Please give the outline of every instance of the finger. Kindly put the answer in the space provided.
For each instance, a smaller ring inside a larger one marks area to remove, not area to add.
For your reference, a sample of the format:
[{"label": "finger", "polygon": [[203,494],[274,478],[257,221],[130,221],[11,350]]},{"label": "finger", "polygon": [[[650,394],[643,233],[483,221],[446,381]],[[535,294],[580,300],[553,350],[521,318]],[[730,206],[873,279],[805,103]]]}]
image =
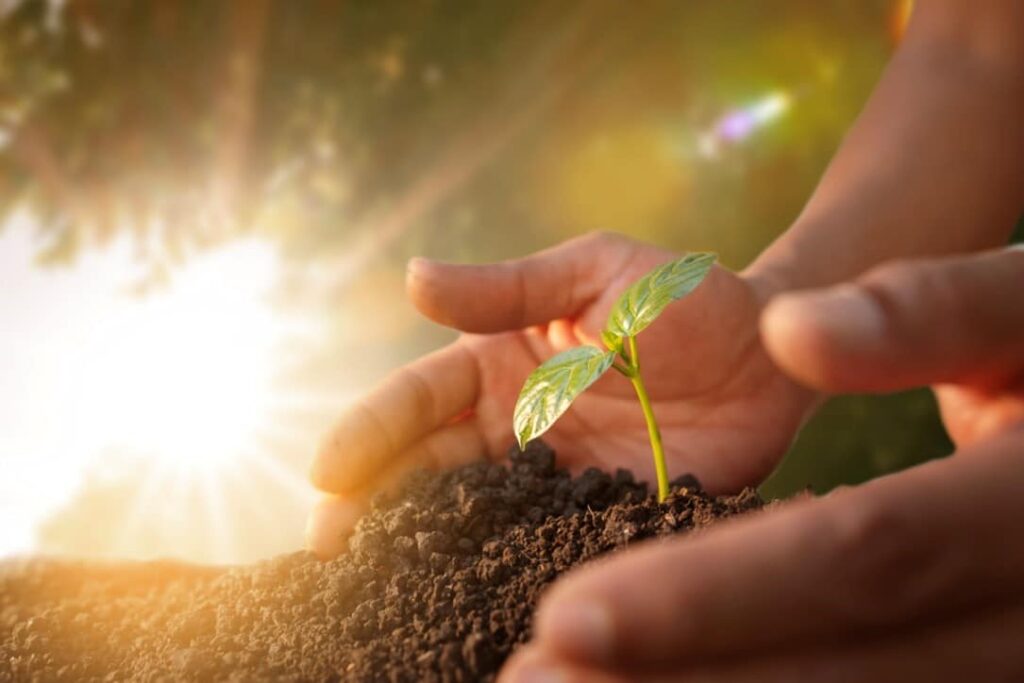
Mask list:
[{"label": "finger", "polygon": [[407,287],[410,298],[422,313],[436,322],[467,332],[485,333],[519,329],[565,317],[573,317],[605,291],[611,275],[621,269],[635,253],[636,243],[614,234],[593,233],[521,259],[485,265],[463,265],[449,264],[418,258],[410,261],[407,274]]},{"label": "finger", "polygon": [[425,436],[457,416],[475,403],[479,387],[479,373],[476,359],[463,343],[457,342],[398,370],[341,416],[315,458],[311,473],[312,481],[319,489],[334,493],[348,493],[366,487],[402,453]]},{"label": "finger", "polygon": [[432,433],[413,446],[399,461],[396,466],[401,474],[413,469],[423,468],[441,470],[454,468],[480,459],[487,454],[487,445],[478,423],[475,419],[468,419]]},{"label": "finger", "polygon": [[1024,610],[1016,603],[1004,609],[977,613],[946,623],[921,626],[897,635],[847,643],[818,646],[805,650],[774,652],[752,657],[732,657],[716,662],[694,666],[681,665],[652,671],[635,668],[624,674],[588,667],[532,646],[524,647],[506,664],[498,683],[530,683],[537,681],[568,683],[643,681],[649,683],[790,683],[797,681],[809,683],[886,682],[928,681],[935,683],[971,680],[1017,680],[1024,667],[1024,655],[1020,654],[1019,635],[1024,627]]},{"label": "finger", "polygon": [[928,384],[957,381],[991,385],[1004,381],[1006,370],[1019,371],[1024,363],[1024,298],[1014,295],[1024,287],[1024,251],[1005,250],[973,256],[889,265],[869,273],[856,282],[824,290],[783,295],[770,302],[761,319],[762,338],[771,356],[786,372],[809,386],[832,392],[863,391],[888,391]]},{"label": "finger", "polygon": [[306,547],[323,560],[330,559],[342,553],[347,548],[347,541],[356,524],[368,509],[368,502],[365,498],[358,496],[352,498],[333,496],[324,496],[314,507],[307,520],[306,531]]},{"label": "finger", "polygon": [[703,535],[638,549],[592,565],[556,583],[541,603],[535,622],[536,639],[542,646],[584,663],[653,664],[723,655],[874,630],[951,610],[1010,591],[1024,569],[1024,547],[1006,541],[1021,536],[1020,492],[1024,486],[1023,434],[1019,431],[974,446],[971,458],[949,458],[875,481],[835,497],[791,504],[784,509],[726,523]]},{"label": "finger", "polygon": [[908,681],[955,682],[971,680],[986,681],[1018,680],[1024,668],[1024,657],[1021,653],[1019,635],[1024,627],[1024,609],[1019,605],[1012,605],[1005,608],[982,612],[944,623],[919,626],[906,633],[849,644],[816,647],[807,651],[789,652],[750,658],[733,658],[723,662],[681,671],[678,680],[694,683],[789,683],[794,680],[815,683],[834,683],[860,681],[903,683]]},{"label": "finger", "polygon": [[535,646],[527,645],[518,650],[503,666],[498,676],[497,683],[626,683],[637,680],[636,675],[628,676],[592,667],[581,666],[574,662],[562,659]]},{"label": "finger", "polygon": [[1019,425],[1024,425],[1024,383],[1017,390],[1000,393],[993,393],[967,386],[951,385],[943,385],[935,387],[943,422],[950,436],[958,446],[969,445]]},{"label": "finger", "polygon": [[468,419],[430,434],[400,456],[374,479],[372,487],[352,492],[344,496],[325,496],[314,508],[307,522],[306,535],[307,547],[323,559],[333,558],[345,550],[347,541],[356,524],[369,508],[369,500],[379,492],[395,491],[409,472],[418,469],[440,470],[453,468],[478,460],[485,452],[484,438],[475,420]]}]

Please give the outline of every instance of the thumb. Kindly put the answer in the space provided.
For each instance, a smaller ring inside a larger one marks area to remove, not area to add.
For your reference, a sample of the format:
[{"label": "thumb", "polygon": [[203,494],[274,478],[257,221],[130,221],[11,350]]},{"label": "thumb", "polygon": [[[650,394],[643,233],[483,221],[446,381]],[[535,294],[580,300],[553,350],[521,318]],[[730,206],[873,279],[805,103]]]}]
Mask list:
[{"label": "thumb", "polygon": [[608,275],[625,265],[638,246],[635,242],[611,233],[591,233],[521,259],[482,265],[457,265],[417,258],[409,262],[407,273],[407,291],[414,304],[424,315],[441,324],[467,332],[486,333],[518,329],[576,315],[601,294],[607,284]]},{"label": "thumb", "polygon": [[764,345],[777,364],[795,379],[815,388],[832,392],[881,392],[946,382],[966,383],[983,388],[1000,386],[1024,370],[1024,296],[1024,251],[1010,249],[963,257],[889,264],[874,270],[852,283],[826,289],[778,296],[766,307],[760,323]]}]

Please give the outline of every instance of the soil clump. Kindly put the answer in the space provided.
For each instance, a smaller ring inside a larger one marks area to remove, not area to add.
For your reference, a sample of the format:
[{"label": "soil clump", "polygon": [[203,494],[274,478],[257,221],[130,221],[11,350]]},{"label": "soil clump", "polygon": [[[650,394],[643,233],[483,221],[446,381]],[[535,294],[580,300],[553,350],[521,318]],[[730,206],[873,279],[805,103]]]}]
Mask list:
[{"label": "soil clump", "polygon": [[753,489],[728,497],[709,497],[691,476],[675,480],[671,497],[661,505],[623,469],[612,475],[591,468],[575,478],[555,467],[554,452],[536,442],[523,453],[513,450],[508,466],[482,462],[441,474],[421,472],[410,476],[395,497],[378,497],[351,537],[349,553],[325,563],[302,551],[254,565],[222,569],[163,562],[107,564],[37,560],[0,564],[0,680],[31,681],[193,680],[268,681],[490,681],[516,646],[529,640],[531,615],[542,592],[558,575],[593,558],[649,538],[687,532],[763,506]]}]

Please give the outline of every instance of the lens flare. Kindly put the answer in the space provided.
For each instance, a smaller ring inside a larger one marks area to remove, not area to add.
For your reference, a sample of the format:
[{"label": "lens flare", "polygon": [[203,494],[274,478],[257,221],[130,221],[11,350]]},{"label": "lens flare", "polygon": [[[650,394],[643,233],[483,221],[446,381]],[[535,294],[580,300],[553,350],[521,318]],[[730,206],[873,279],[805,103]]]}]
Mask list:
[{"label": "lens flare", "polygon": [[698,146],[700,154],[706,158],[716,158],[724,147],[741,143],[766,126],[780,118],[791,108],[792,96],[786,92],[777,91],[768,94],[747,106],[731,110],[719,117],[709,129],[698,137]]}]

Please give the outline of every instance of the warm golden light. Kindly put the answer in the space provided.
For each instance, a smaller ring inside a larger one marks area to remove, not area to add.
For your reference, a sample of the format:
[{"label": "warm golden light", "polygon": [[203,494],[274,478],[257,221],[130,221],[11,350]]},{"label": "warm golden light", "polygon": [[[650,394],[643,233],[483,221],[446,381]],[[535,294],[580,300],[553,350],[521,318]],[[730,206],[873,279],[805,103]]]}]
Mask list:
[{"label": "warm golden light", "polygon": [[408,23],[387,9],[350,15],[312,3],[233,2],[225,15],[216,3],[111,3],[13,3],[3,14],[8,47],[1,75],[7,113],[0,126],[0,379],[0,556],[41,551],[96,557],[172,557],[207,562],[243,562],[298,548],[315,492],[304,475],[319,442],[343,407],[394,368],[454,338],[454,333],[422,320],[404,296],[403,266],[412,255],[475,263],[521,256],[593,229],[611,229],[673,249],[715,248],[732,267],[745,264],[793,220],[906,28],[913,0],[874,0],[838,10],[829,3],[802,3],[772,12],[752,11],[759,3],[665,3],[641,13],[622,3],[528,3],[514,13],[470,12],[457,21],[433,4]]},{"label": "warm golden light", "polygon": [[41,269],[31,266],[32,220],[19,216],[0,237],[0,273],[13,297],[0,297],[0,315],[9,333],[0,338],[0,372],[11,390],[0,394],[0,448],[9,477],[0,484],[0,555],[36,550],[133,557],[172,556],[203,561],[232,562],[266,553],[260,539],[245,536],[246,525],[264,526],[263,538],[273,548],[294,546],[313,492],[304,479],[304,464],[346,390],[343,386],[329,396],[299,392],[281,379],[291,357],[284,351],[324,333],[317,326],[323,311],[302,315],[277,304],[286,269],[272,243],[249,237],[193,254],[142,295],[135,293],[144,275],[128,241],[118,241],[63,268]]},{"label": "warm golden light", "polygon": [[192,470],[208,469],[245,455],[262,425],[268,423],[273,396],[274,346],[282,341],[286,330],[267,299],[280,274],[273,250],[266,244],[243,241],[197,257],[176,274],[169,286],[126,304],[114,319],[102,321],[103,331],[94,341],[95,350],[79,381],[77,422],[90,441],[106,439],[112,447],[165,461],[168,466]]},{"label": "warm golden light", "polygon": [[689,188],[689,170],[678,162],[663,133],[654,127],[624,126],[584,140],[568,154],[561,164],[557,195],[564,220],[569,220],[572,225],[626,230],[654,223],[674,203],[687,195]]}]

